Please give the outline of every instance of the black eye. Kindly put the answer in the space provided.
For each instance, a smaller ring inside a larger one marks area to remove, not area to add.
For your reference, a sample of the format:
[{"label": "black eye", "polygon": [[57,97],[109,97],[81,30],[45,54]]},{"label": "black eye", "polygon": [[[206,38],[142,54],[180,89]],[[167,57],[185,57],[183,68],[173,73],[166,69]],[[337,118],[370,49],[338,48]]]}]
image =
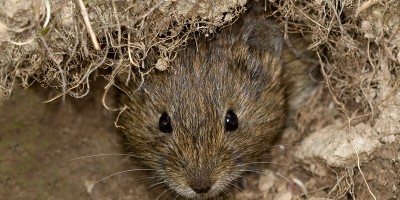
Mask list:
[{"label": "black eye", "polygon": [[229,110],[226,115],[225,118],[225,131],[231,131],[229,132],[237,130],[239,123],[238,124],[238,119],[235,113],[231,110]]},{"label": "black eye", "polygon": [[160,131],[162,131],[164,133],[171,133],[172,131],[171,120],[168,114],[164,112],[161,116],[159,120],[159,127]]}]

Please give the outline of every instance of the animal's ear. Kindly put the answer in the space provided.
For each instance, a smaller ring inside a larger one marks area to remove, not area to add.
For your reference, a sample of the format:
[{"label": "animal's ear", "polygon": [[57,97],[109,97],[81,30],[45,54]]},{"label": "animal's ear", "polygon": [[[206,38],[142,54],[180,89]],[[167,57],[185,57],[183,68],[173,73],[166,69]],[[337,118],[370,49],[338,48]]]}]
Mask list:
[{"label": "animal's ear", "polygon": [[248,47],[250,51],[261,51],[269,53],[275,56],[280,58],[282,53],[283,41],[282,34],[276,22],[268,19],[258,19],[254,21],[246,21],[245,28],[242,33],[241,38],[245,43]]},{"label": "animal's ear", "polygon": [[233,41],[234,42],[231,49],[232,51],[233,60],[238,64],[239,68],[247,70],[255,80],[258,76],[259,81],[270,81],[278,79],[282,72],[281,61],[283,38],[278,26],[277,23],[271,20],[263,19],[259,19],[251,21],[244,21],[240,25],[240,29],[236,29],[232,28],[231,33],[236,35]]}]

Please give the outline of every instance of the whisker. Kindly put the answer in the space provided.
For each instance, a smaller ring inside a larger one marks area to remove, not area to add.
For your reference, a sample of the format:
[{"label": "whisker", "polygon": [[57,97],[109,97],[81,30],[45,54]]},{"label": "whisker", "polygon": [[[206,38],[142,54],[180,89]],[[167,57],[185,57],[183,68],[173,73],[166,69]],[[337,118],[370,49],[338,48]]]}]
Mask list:
[{"label": "whisker", "polygon": [[[273,152],[268,152],[276,149],[279,149],[279,151],[273,151],[274,153],[275,154],[280,155],[286,153],[287,153],[286,147],[288,147],[296,145],[302,143],[300,142],[293,142],[291,143],[280,143],[275,145],[271,145],[267,147],[266,146],[264,150],[267,152],[262,155],[263,156],[269,156],[265,158],[273,158],[277,156],[275,156],[269,155]],[[249,148],[245,150],[240,152],[240,154],[236,155],[235,158],[238,159],[242,157],[247,154],[251,154],[250,149],[251,148]]]},{"label": "whisker", "polygon": [[163,176],[152,176],[149,175],[145,176],[135,177],[134,180],[138,181],[148,179],[163,178]]},{"label": "whisker", "polygon": [[257,160],[255,158],[255,161],[260,160],[263,161],[261,160],[265,160],[269,161],[274,159],[281,158],[281,156],[284,156],[285,159],[291,155],[287,155],[283,154],[281,155],[276,155],[272,156],[268,155],[262,156],[257,157]]},{"label": "whisker", "polygon": [[139,171],[159,171],[161,170],[149,169],[129,169],[131,170],[126,170],[115,173],[107,176],[95,182],[92,186],[93,187],[98,183],[104,180],[117,175],[120,174],[128,172]]},{"label": "whisker", "polygon": [[[268,176],[270,176],[270,174],[267,174],[261,171],[253,170],[240,170],[238,171],[245,172],[252,172],[263,175]],[[273,172],[275,175],[283,179],[292,184],[295,184],[287,178],[282,175],[281,174],[277,172]]]},{"label": "whisker", "polygon": [[137,157],[137,156],[130,154],[93,154],[95,155],[90,155],[74,158],[66,161],[69,162],[70,162],[83,159],[96,157],[107,156],[124,156],[133,157]]},{"label": "whisker", "polygon": [[179,197],[179,193],[177,193],[177,194],[173,200],[175,200]]},{"label": "whisker", "polygon": [[288,182],[292,184],[294,184],[294,183],[284,176],[282,175],[278,172],[274,172],[274,174],[280,177]]},{"label": "whisker", "polygon": [[[172,192],[173,194],[174,190],[170,190],[172,191],[168,192],[167,196],[168,198],[171,194]],[[169,197],[168,199],[170,199]]]},{"label": "whisker", "polygon": [[129,183],[133,182],[138,183],[145,183],[143,184],[148,185],[152,183],[157,180],[161,180],[156,178],[162,178],[162,176],[155,176],[149,175],[145,175],[143,176],[132,176],[131,178],[127,179],[120,180],[124,182],[124,183],[128,182]]},{"label": "whisker", "polygon": [[165,193],[170,190],[172,189],[170,188],[167,189],[159,195],[156,199],[157,200]]},{"label": "whisker", "polygon": [[244,166],[248,165],[257,164],[271,164],[283,166],[290,167],[291,165],[282,164],[280,163],[271,162],[263,161],[265,162],[261,161],[256,161],[258,162],[254,162],[244,163],[236,165],[236,167]]},{"label": "whisker", "polygon": [[225,197],[229,197],[229,194],[226,190],[222,190],[222,192],[224,196]]},{"label": "whisker", "polygon": [[275,145],[271,145],[265,148],[270,149],[277,148],[281,149],[289,146],[292,146],[297,145],[302,143],[300,142],[293,142],[289,143],[279,143]]},{"label": "whisker", "polygon": [[235,184],[233,183],[228,183],[228,184],[233,186],[237,188],[242,192],[244,192],[244,190]]},{"label": "whisker", "polygon": [[147,190],[151,188],[152,187],[165,183],[164,181],[159,181],[161,182],[158,182],[149,186],[143,189],[146,190]]}]

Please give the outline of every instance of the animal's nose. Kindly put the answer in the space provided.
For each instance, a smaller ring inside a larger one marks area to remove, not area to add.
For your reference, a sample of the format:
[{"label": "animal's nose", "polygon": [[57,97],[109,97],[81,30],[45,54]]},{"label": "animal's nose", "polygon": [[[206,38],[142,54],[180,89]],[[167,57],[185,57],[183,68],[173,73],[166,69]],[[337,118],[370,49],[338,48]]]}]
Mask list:
[{"label": "animal's nose", "polygon": [[212,183],[209,177],[197,177],[192,179],[191,184],[189,184],[193,191],[199,194],[203,194],[209,192],[212,186]]},{"label": "animal's nose", "polygon": [[190,187],[194,190],[192,191],[194,191],[199,194],[207,193],[211,188],[211,186],[209,185],[195,185]]}]

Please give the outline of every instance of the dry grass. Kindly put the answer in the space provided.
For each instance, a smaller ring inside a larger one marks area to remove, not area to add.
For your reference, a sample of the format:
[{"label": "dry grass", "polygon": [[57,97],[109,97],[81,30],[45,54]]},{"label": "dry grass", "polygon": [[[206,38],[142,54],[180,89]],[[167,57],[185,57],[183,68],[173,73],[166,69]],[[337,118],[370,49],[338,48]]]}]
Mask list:
[{"label": "dry grass", "polygon": [[[127,81],[134,77],[134,73],[140,73],[142,78],[155,68],[165,70],[180,48],[184,48],[186,41],[193,36],[193,32],[208,34],[214,32],[216,28],[231,23],[234,18],[244,11],[243,1],[228,1],[217,3],[213,1],[203,4],[186,1],[151,1],[133,4],[133,2],[103,1],[76,1],[60,0],[52,3],[49,10],[41,1],[31,0],[34,9],[15,6],[16,10],[29,11],[27,17],[32,23],[28,26],[21,26],[18,22],[25,20],[14,18],[15,23],[5,24],[9,30],[12,25],[22,27],[17,31],[7,31],[9,37],[1,38],[2,58],[0,64],[0,90],[2,99],[10,95],[15,84],[21,84],[26,88],[34,82],[39,82],[45,87],[60,88],[60,94],[54,98],[67,95],[79,98],[87,95],[90,90],[90,80],[101,69],[108,69],[104,76],[110,83],[107,88],[111,86],[115,77],[124,73]],[[313,42],[309,47],[320,56],[312,62],[319,62],[323,70],[328,88],[343,114],[356,122],[367,119],[371,120],[377,113],[375,106],[386,97],[380,96],[378,87],[382,84],[391,85],[398,85],[399,67],[398,42],[398,27],[395,23],[397,10],[399,3],[395,1],[380,2],[376,0],[362,1],[274,1],[266,5],[266,9],[274,11],[273,15],[284,24],[286,33],[297,33],[310,34]],[[158,54],[159,59],[145,65],[144,60],[148,54]],[[48,13],[51,9],[52,17],[46,28],[41,26],[42,21],[48,21]],[[382,14],[375,16],[372,11],[375,5]],[[376,25],[370,23],[374,20],[380,22]],[[8,17],[0,14],[0,20]],[[385,75],[385,81],[380,74]]]},{"label": "dry grass", "polygon": [[[51,100],[69,95],[79,99],[90,93],[90,81],[100,74],[109,81],[106,90],[114,85],[114,78],[121,75],[126,78],[126,82],[135,77],[143,78],[156,68],[161,71],[169,67],[169,61],[173,60],[177,53],[196,32],[202,34],[212,34],[219,27],[232,23],[235,18],[245,11],[244,0],[221,1],[203,0],[198,2],[173,0],[124,1],[104,1],[100,0],[78,1],[60,0],[52,1],[50,7],[46,7],[41,0],[30,0],[24,4],[4,5],[9,11],[0,14],[0,102],[8,97],[16,85],[27,87],[37,81],[44,87],[58,88],[60,93]],[[316,130],[341,117],[349,126],[363,121],[372,122],[379,113],[378,106],[390,96],[400,83],[400,13],[400,2],[396,0],[381,1],[377,0],[324,0],[296,0],[292,1],[276,0],[267,2],[266,9],[272,11],[274,17],[281,22],[286,33],[300,33],[312,36],[312,44],[308,47],[318,55],[309,61],[319,63],[324,80],[317,92],[299,112],[297,122],[301,130]],[[338,179],[336,197],[342,196],[354,187],[351,171]],[[157,54],[160,59],[143,63],[148,54]],[[340,109],[340,114],[332,111],[334,107]],[[45,13],[51,10],[51,15]]]},{"label": "dry grass", "polygon": [[[277,2],[278,11],[280,18],[286,25],[289,32],[299,32],[305,34],[311,33],[313,43],[308,47],[317,53],[322,73],[329,92],[345,117],[351,119],[352,123],[373,119],[378,113],[376,106],[388,97],[378,91],[381,85],[389,85],[393,86],[399,84],[399,59],[395,58],[398,53],[399,44],[394,38],[399,35],[399,16],[396,10],[400,7],[400,3],[395,1],[384,1],[370,0],[368,1],[281,1]],[[319,101],[326,107],[326,95],[321,95]]]},{"label": "dry grass", "polygon": [[[101,68],[109,70],[103,75],[110,83],[107,88],[111,86],[115,77],[123,73],[128,80],[133,77],[135,73],[140,73],[143,77],[154,68],[165,70],[168,65],[169,61],[173,60],[179,48],[183,48],[187,40],[196,32],[207,34],[214,32],[216,28],[231,23],[235,17],[244,11],[243,5],[245,1],[225,1],[217,2],[204,0],[201,4],[195,4],[188,1],[149,1],[145,2],[123,1],[76,1],[60,0],[52,3],[50,7],[52,15],[50,23],[43,27],[40,22],[48,20],[48,9],[42,1],[32,0],[26,4],[37,5],[37,9],[30,9],[21,5],[14,5],[13,9],[25,12],[32,25],[27,27],[23,26],[17,31],[9,31],[14,22],[24,21],[25,18],[10,18],[6,15],[0,15],[0,20],[11,20],[5,29],[8,37],[1,38],[2,59],[0,63],[0,75],[1,95],[2,99],[10,95],[15,84],[21,84],[26,88],[34,82],[40,82],[43,87],[52,87],[60,89],[60,94],[49,101],[67,95],[80,98],[88,94],[90,90],[90,81]],[[158,54],[160,59],[145,66],[144,60],[148,54]],[[12,42],[16,40],[26,42]],[[4,5],[8,8],[12,5]]]}]

